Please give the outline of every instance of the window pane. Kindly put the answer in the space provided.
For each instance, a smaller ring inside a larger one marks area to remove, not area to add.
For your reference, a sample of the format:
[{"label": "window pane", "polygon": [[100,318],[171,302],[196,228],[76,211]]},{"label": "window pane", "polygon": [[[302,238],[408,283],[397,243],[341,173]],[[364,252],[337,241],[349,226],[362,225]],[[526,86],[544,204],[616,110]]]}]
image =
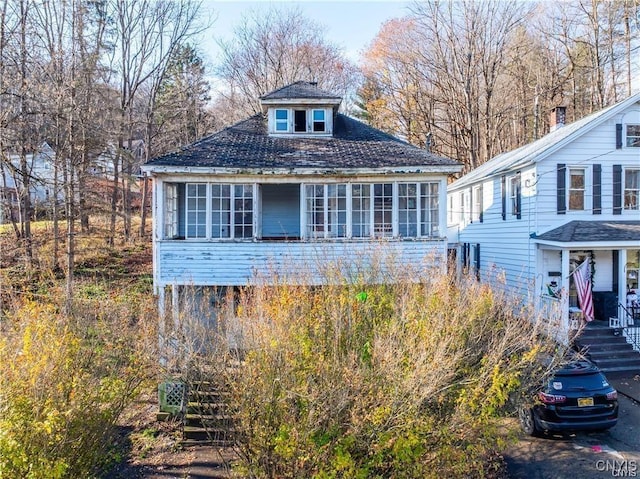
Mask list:
[{"label": "window pane", "polygon": [[624,209],[629,210],[636,210],[640,209],[640,170],[636,169],[625,169],[624,200]]},{"label": "window pane", "polygon": [[187,219],[186,227],[187,237],[196,238],[206,238],[206,205],[207,184],[187,184],[186,190],[187,194]]},{"label": "window pane", "polygon": [[640,125],[626,125],[626,147],[640,147]]},{"label": "window pane", "polygon": [[370,185],[366,184],[354,184],[352,187],[352,237],[366,237],[370,236]]},{"label": "window pane", "polygon": [[212,238],[229,238],[231,235],[231,185],[212,185],[212,196],[211,200],[212,208]]},{"label": "window pane", "polygon": [[439,236],[439,183],[435,182],[433,183],[424,183],[420,185],[420,189],[421,233],[422,236]]},{"label": "window pane", "polygon": [[234,238],[253,238],[253,187],[249,184],[244,184],[242,185],[234,185],[233,189],[234,197]]},{"label": "window pane", "polygon": [[399,205],[398,209],[399,215],[399,235],[403,237],[418,237],[418,215],[417,207],[418,203],[417,194],[418,191],[417,184],[398,184],[398,197]]},{"label": "window pane", "polygon": [[306,115],[306,110],[295,110],[294,115],[294,132],[307,132]]},{"label": "window pane", "polygon": [[278,131],[284,131],[284,132],[288,131],[288,110],[280,109],[275,111],[275,130]]},{"label": "window pane", "polygon": [[585,170],[581,168],[577,169],[573,168],[568,171],[570,176],[569,181],[569,210],[585,210]]},{"label": "window pane", "polygon": [[313,132],[325,132],[325,110],[313,110]]},{"label": "window pane", "polygon": [[305,185],[306,207],[306,220],[307,236],[313,238],[324,237],[325,226],[324,209],[324,185]]},{"label": "window pane", "polygon": [[288,111],[286,110],[276,110],[276,119],[283,120],[287,120],[288,118]]},{"label": "window pane", "polygon": [[393,232],[392,223],[392,193],[393,185],[389,183],[389,184],[373,184],[374,194],[374,235],[379,237],[392,236]]},{"label": "window pane", "polygon": [[328,196],[327,200],[328,216],[328,237],[346,237],[346,184],[335,184],[327,186]]}]

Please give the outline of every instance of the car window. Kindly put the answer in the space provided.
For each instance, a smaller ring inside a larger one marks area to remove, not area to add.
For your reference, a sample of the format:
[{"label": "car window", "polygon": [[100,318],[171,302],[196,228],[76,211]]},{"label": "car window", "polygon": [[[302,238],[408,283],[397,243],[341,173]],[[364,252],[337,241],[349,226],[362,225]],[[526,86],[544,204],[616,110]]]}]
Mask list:
[{"label": "car window", "polygon": [[568,376],[557,375],[549,381],[549,389],[555,391],[564,391],[595,390],[602,389],[610,386],[603,374],[599,373],[595,373],[593,374],[567,375]]}]

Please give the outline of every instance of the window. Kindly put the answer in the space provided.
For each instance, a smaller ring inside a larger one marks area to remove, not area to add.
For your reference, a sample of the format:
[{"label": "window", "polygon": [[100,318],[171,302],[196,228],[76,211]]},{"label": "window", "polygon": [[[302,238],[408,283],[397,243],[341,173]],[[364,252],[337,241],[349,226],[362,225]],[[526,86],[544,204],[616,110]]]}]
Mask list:
[{"label": "window", "polygon": [[640,125],[626,125],[626,147],[640,147]]},{"label": "window", "polygon": [[347,188],[347,184],[332,184],[327,186],[328,195],[327,193],[328,202],[327,203],[328,237],[347,237],[347,230],[346,226],[347,222],[347,197],[346,192]]},{"label": "window", "polygon": [[288,110],[284,109],[275,109],[275,132],[289,132],[289,127]]},{"label": "window", "polygon": [[221,185],[215,184],[211,186],[211,198],[212,238],[229,238],[231,235],[231,185]]},{"label": "window", "polygon": [[313,110],[313,132],[326,132],[325,117],[325,110]]},{"label": "window", "polygon": [[370,189],[371,185],[367,184],[352,184],[352,237],[370,237],[370,218],[371,196]]},{"label": "window", "polygon": [[320,134],[329,132],[329,126],[326,109],[317,108],[313,109],[296,109],[276,108],[273,114],[273,131],[276,133],[316,133]]},{"label": "window", "polygon": [[432,183],[424,183],[420,184],[420,208],[421,212],[420,219],[421,228],[420,232],[421,236],[438,236],[439,232],[439,185],[436,181]]},{"label": "window", "polygon": [[483,205],[482,196],[483,195],[482,190],[482,186],[475,186],[472,191],[472,222],[482,222]]},{"label": "window", "polygon": [[640,169],[625,169],[624,174],[624,210],[640,210]]},{"label": "window", "polygon": [[176,238],[178,235],[178,189],[176,184],[164,183],[164,238]]},{"label": "window", "polygon": [[233,185],[234,197],[234,238],[252,238],[253,234],[253,187],[249,184],[241,184],[239,185]]},{"label": "window", "polygon": [[464,191],[460,192],[460,201],[459,206],[460,204],[459,217],[459,222],[463,224],[465,223],[466,207],[466,195]]},{"label": "window", "polygon": [[[209,185],[204,183],[192,184],[187,183],[186,188],[186,218],[185,225],[187,238],[253,238],[253,184],[213,184]],[[165,223],[169,220],[165,217]],[[165,231],[169,227],[165,226]]]},{"label": "window", "polygon": [[305,185],[305,192],[307,207],[307,235],[310,237],[323,237],[325,229],[324,185]]},{"label": "window", "polygon": [[374,199],[373,206],[374,220],[373,218],[374,235],[378,237],[392,236],[393,234],[392,214],[393,196],[393,183],[387,183],[385,184],[373,184],[373,193]]},{"label": "window", "polygon": [[307,236],[314,238],[347,237],[347,184],[331,184],[329,185],[305,185],[307,227]]},{"label": "window", "polygon": [[208,184],[186,184],[186,198],[187,202],[186,209],[187,218],[186,225],[186,236],[189,238],[206,238],[207,185]]},{"label": "window", "polygon": [[585,210],[585,169],[581,168],[569,168],[569,199],[568,210]]},{"label": "window", "polygon": [[403,237],[417,237],[418,217],[418,208],[417,195],[418,185],[413,183],[409,184],[399,184],[398,189],[398,201],[399,227],[398,234]]},{"label": "window", "polygon": [[294,132],[307,132],[306,110],[294,110]]},{"label": "window", "polygon": [[516,175],[509,178],[509,210],[511,215],[520,218],[521,214],[520,207],[521,198],[520,200],[520,175]]}]

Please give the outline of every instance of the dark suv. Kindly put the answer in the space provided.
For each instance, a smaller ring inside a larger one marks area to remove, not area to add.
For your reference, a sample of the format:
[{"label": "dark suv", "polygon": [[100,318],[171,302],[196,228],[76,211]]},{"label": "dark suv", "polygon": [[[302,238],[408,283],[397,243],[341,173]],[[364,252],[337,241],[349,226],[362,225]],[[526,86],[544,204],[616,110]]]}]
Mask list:
[{"label": "dark suv", "polygon": [[526,434],[533,435],[546,431],[591,431],[604,430],[614,426],[617,422],[618,410],[617,391],[611,387],[603,373],[594,365],[587,361],[575,361],[556,371],[538,394],[533,408],[520,409],[520,423]]}]

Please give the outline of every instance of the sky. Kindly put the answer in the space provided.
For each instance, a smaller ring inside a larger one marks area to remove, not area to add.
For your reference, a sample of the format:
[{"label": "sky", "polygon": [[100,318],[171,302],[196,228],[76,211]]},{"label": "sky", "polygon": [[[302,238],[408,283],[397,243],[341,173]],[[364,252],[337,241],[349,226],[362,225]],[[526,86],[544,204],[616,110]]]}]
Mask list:
[{"label": "sky", "polygon": [[233,29],[239,24],[243,14],[253,10],[266,10],[271,7],[300,8],[305,15],[316,23],[325,28],[325,38],[340,47],[349,59],[357,61],[360,54],[374,38],[385,21],[406,15],[410,2],[399,0],[368,0],[282,1],[204,0],[202,5],[205,22],[207,17],[214,23],[203,35],[201,46],[209,62],[214,62],[217,49],[216,40],[221,38],[227,40],[233,38]]}]

